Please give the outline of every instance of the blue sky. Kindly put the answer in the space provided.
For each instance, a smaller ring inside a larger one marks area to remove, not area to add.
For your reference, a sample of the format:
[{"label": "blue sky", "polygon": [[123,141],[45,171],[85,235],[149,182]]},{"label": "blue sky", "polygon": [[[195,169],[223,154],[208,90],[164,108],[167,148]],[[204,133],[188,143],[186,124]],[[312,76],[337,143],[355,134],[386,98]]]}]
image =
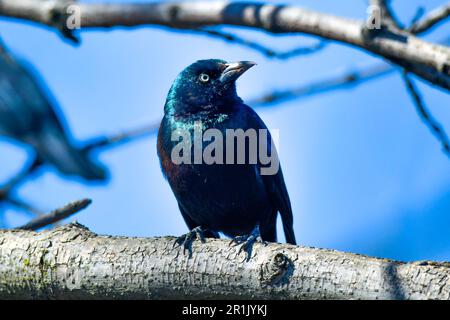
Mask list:
[{"label": "blue sky", "polygon": [[[270,127],[280,129],[280,158],[293,207],[297,240],[301,245],[322,247],[403,260],[433,259],[450,261],[450,159],[441,152],[439,144],[418,117],[398,73],[393,74],[356,87],[256,110]],[[183,68],[196,60],[204,58],[221,58],[227,60],[252,60],[259,63],[238,81],[238,92],[245,101],[268,91],[309,82],[379,60],[362,51],[333,43],[319,53],[283,61],[269,59],[254,51],[204,36],[173,32],[162,28],[148,27],[141,28],[87,31],[81,33],[82,44],[78,48],[62,40],[53,30],[23,22],[0,19],[1,35],[10,49],[33,64],[46,82],[65,115],[74,138],[79,142],[100,135],[117,132],[159,120],[162,116],[165,98],[172,81]],[[98,158],[110,168],[113,178],[106,184],[88,185],[82,181],[62,177],[51,168],[36,178],[27,182],[19,191],[19,195],[46,211],[76,199],[90,197],[94,201],[91,207],[72,218],[101,234],[138,236],[177,235],[187,232],[174,198],[160,171],[156,151],[156,135],[100,154]],[[302,6],[342,16],[365,19],[367,5],[365,1],[311,1],[302,1]],[[450,95],[415,79],[431,112],[450,131]],[[27,157],[26,149],[0,138],[0,180],[5,181],[20,169]],[[306,36],[272,36],[256,31],[226,28],[242,36],[259,41],[270,47],[284,50],[316,41]],[[410,21],[419,5],[429,10],[446,1],[413,1],[399,0],[394,2],[394,8],[402,21]],[[29,220],[26,214],[6,207],[5,220],[10,227]],[[441,39],[448,35],[448,23],[425,37],[431,40]],[[282,1],[293,4],[297,1]]]}]

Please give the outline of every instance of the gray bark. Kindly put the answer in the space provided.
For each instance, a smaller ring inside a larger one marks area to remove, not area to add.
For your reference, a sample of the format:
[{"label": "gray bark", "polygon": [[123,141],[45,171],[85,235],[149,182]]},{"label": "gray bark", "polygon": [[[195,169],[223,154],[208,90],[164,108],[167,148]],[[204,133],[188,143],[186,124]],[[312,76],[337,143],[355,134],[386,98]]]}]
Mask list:
[{"label": "gray bark", "polygon": [[238,255],[238,247],[229,247],[229,241],[212,239],[203,244],[196,241],[193,247],[193,256],[184,255],[180,248],[173,248],[174,237],[138,238],[98,236],[79,224],[71,224],[49,231],[37,232],[21,230],[0,230],[0,299],[9,298],[87,298],[150,298],[154,299],[173,298],[189,298],[212,299],[220,298],[307,299],[450,299],[450,265],[445,263],[425,262],[404,263],[329,250],[301,247],[283,244],[255,245],[251,260],[247,263],[243,254]]},{"label": "gray bark", "polygon": [[[176,2],[172,3],[162,2],[134,4],[94,3],[80,3],[82,28],[104,28],[120,26],[132,27],[146,25],[159,25],[175,28],[185,28],[189,29],[215,25],[228,25],[248,27],[274,33],[303,33],[352,45],[366,50],[405,68],[431,83],[450,91],[450,48],[422,40],[408,32],[394,29],[368,30],[364,21],[343,18],[294,6],[287,6],[241,2],[229,3],[225,1],[205,1],[203,2]],[[0,15],[30,20],[54,27],[64,22],[64,7],[58,1],[30,0],[0,0]]]}]

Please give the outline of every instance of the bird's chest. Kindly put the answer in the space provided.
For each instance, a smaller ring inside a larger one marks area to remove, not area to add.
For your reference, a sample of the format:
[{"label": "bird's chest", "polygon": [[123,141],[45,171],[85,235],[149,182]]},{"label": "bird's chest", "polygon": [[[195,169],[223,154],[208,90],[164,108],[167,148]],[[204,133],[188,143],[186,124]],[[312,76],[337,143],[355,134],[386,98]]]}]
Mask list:
[{"label": "bird's chest", "polygon": [[[158,137],[158,148],[162,168],[178,200],[202,203],[211,202],[211,205],[222,205],[242,207],[242,202],[249,202],[253,197],[257,201],[265,196],[264,186],[258,173],[256,164],[246,163],[237,163],[237,157],[227,157],[231,153],[236,154],[238,150],[235,143],[229,144],[231,140],[228,136],[229,132],[242,127],[240,123],[243,119],[238,115],[220,114],[213,118],[180,122],[175,119],[166,120],[163,124]],[[244,147],[244,153],[248,154],[248,148]]]}]

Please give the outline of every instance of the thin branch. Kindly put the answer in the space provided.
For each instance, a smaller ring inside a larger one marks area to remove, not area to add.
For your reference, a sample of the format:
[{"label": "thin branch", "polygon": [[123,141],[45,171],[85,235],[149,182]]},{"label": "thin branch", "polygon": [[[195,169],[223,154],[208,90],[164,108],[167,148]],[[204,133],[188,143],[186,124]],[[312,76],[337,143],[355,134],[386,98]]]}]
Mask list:
[{"label": "thin branch", "polygon": [[41,215],[42,211],[36,208],[36,207],[25,201],[16,197],[12,196],[12,192],[27,179],[36,172],[42,163],[36,158],[28,164],[16,175],[0,188],[0,202],[5,202],[17,208],[26,212],[29,212],[35,215]]},{"label": "thin branch", "polygon": [[[302,33],[358,47],[393,62],[425,79],[430,83],[450,90],[450,48],[422,40],[406,32],[399,32],[389,29],[381,29],[374,37],[368,38],[366,34],[365,21],[347,19],[294,6],[276,5],[269,3],[212,1],[198,2],[194,1],[175,2],[127,3],[78,3],[81,14],[81,30],[92,28],[131,27],[147,25],[156,25],[179,29],[192,29],[215,26],[239,26],[262,30],[275,34],[286,33],[284,34]],[[58,9],[52,0],[28,0],[24,1],[10,0],[2,0],[0,7],[0,15],[29,20],[54,27],[54,16]]]},{"label": "thin branch", "polygon": [[1,198],[6,196],[14,189],[19,185],[23,183],[29,176],[34,174],[40,167],[43,163],[35,157],[29,164],[25,165],[25,166],[18,174],[13,177],[5,184],[0,188],[0,200]]},{"label": "thin branch", "polygon": [[448,137],[440,123],[436,121],[427,109],[420,94],[418,88],[414,84],[410,78],[406,70],[403,74],[403,78],[405,82],[407,88],[414,102],[415,107],[418,114],[422,120],[428,127],[436,138],[440,141],[444,152],[447,156],[450,156],[450,142]]},{"label": "thin branch", "polygon": [[16,229],[29,230],[36,230],[55,223],[64,219],[76,213],[77,213],[86,208],[93,202],[89,199],[83,199],[76,201],[72,202],[63,207],[46,214],[41,215],[32,220],[26,224]]},{"label": "thin branch", "polygon": [[421,33],[428,31],[436,25],[441,22],[442,22],[450,16],[450,2],[444,5],[435,9],[430,12],[422,19],[416,22],[410,29],[411,32],[416,34]]},{"label": "thin branch", "polygon": [[296,56],[316,53],[326,47],[327,43],[324,41],[319,41],[318,43],[308,46],[304,46],[292,49],[284,52],[280,52],[262,45],[257,42],[245,39],[233,34],[217,30],[208,29],[202,28],[204,29],[193,29],[197,33],[203,33],[207,35],[219,38],[228,42],[234,43],[251,49],[257,51],[270,58],[274,58],[282,60],[291,58]]},{"label": "thin branch", "polygon": [[155,123],[141,127],[132,129],[124,132],[109,136],[104,136],[92,139],[83,147],[83,151],[88,152],[95,150],[104,149],[118,146],[129,142],[134,140],[139,139],[152,134],[157,130],[159,126],[159,122],[155,122]]},{"label": "thin branch", "polygon": [[358,85],[366,81],[372,80],[390,73],[396,69],[391,66],[384,63],[365,68],[362,68],[341,74],[335,75],[312,83],[308,83],[300,86],[284,90],[280,90],[265,94],[260,97],[251,100],[249,104],[256,107],[271,105],[289,100],[302,98],[304,97],[340,89],[343,89]]},{"label": "thin branch", "polygon": [[[24,200],[12,196],[11,193],[39,169],[44,164],[36,159],[37,160],[31,162],[31,165],[28,165],[15,176],[0,188],[0,202],[5,202],[23,211],[32,213],[39,216],[44,214],[43,212]],[[83,151],[87,152],[120,146],[121,145],[154,133],[160,125],[156,123],[151,125],[145,126],[114,135],[97,138],[93,139],[83,147]]]},{"label": "thin branch", "polygon": [[[422,7],[418,7],[415,14],[411,20],[409,24],[410,27],[407,29],[411,32],[412,32],[411,28],[422,18],[425,13],[425,9]],[[417,32],[416,34],[418,34]]]},{"label": "thin branch", "polygon": [[8,194],[7,196],[1,199],[1,201],[3,201],[25,212],[35,214],[33,215],[39,216],[43,215],[43,212],[35,207],[35,206],[21,199],[12,196]]},{"label": "thin branch", "polygon": [[[44,164],[36,159],[31,164],[27,166],[3,186],[0,189],[0,202],[2,201],[7,203],[24,211],[32,213],[39,216],[43,215],[42,211],[36,208],[32,205],[21,199],[12,196],[11,193],[15,189],[32,175],[37,170]],[[145,126],[123,132],[115,135],[96,138],[92,140],[83,147],[83,152],[88,152],[120,146],[121,145],[152,134],[157,130],[159,123]],[[29,224],[36,224],[32,220]],[[61,216],[65,216],[63,211]]]},{"label": "thin branch", "polygon": [[391,0],[371,0],[370,3],[375,6],[376,6],[380,9],[381,13],[381,19],[384,24],[396,30],[401,30],[404,28],[395,15],[391,7]]}]

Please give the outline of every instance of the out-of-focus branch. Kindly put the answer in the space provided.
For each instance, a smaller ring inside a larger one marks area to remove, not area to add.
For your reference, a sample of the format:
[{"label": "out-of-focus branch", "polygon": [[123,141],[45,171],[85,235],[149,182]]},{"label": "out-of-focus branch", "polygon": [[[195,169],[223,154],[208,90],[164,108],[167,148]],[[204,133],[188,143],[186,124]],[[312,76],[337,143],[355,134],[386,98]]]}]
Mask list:
[{"label": "out-of-focus branch", "polygon": [[0,199],[4,196],[10,193],[15,187],[19,185],[35,172],[37,171],[42,164],[37,158],[35,158],[21,170],[18,174],[13,177],[5,184],[0,188]]},{"label": "out-of-focus branch", "polygon": [[384,63],[343,73],[326,78],[318,81],[287,89],[274,91],[253,99],[248,103],[253,106],[265,106],[283,102],[287,100],[296,99],[323,93],[335,90],[347,88],[358,85],[367,81],[378,78],[393,72],[395,68],[387,64]]},{"label": "out-of-focus branch", "polygon": [[[36,208],[32,205],[21,199],[12,196],[13,190],[18,187],[38,170],[44,163],[37,160],[30,163],[32,164],[27,166],[0,188],[0,200],[8,203],[22,210],[38,215],[42,215],[42,211]],[[117,134],[109,136],[105,136],[93,139],[83,147],[83,152],[89,152],[116,147],[135,140],[149,135],[155,133],[160,123],[155,123],[153,124],[133,129]]]},{"label": "out-of-focus branch", "polygon": [[[294,6],[278,5],[266,3],[214,1],[184,1],[180,2],[122,3],[79,3],[81,26],[82,30],[90,28],[131,27],[146,25],[156,25],[179,29],[191,29],[225,25],[247,27],[277,34],[283,33],[287,34],[302,33],[358,47],[397,64],[437,86],[450,90],[450,48],[422,40],[405,31],[399,32],[386,27],[367,37],[367,28],[364,21],[343,18]],[[59,11],[52,0],[37,0],[1,0],[0,5],[0,15],[34,21],[45,25],[54,26],[54,14]]]},{"label": "out-of-focus branch", "polygon": [[403,74],[403,78],[405,82],[407,88],[413,100],[416,110],[422,121],[426,124],[433,134],[440,142],[442,146],[443,150],[446,155],[450,157],[450,142],[448,137],[440,123],[435,120],[431,114],[427,109],[420,94],[418,88],[414,84],[408,74],[406,70]]},{"label": "out-of-focus branch", "polygon": [[282,60],[291,58],[296,56],[303,55],[312,54],[317,52],[325,48],[327,43],[324,41],[319,41],[318,43],[308,46],[304,46],[296,48],[283,52],[277,51],[273,49],[267,47],[257,42],[245,39],[233,34],[217,30],[202,28],[193,30],[197,33],[203,33],[209,36],[216,37],[228,42],[234,43],[248,48],[257,51],[270,58],[274,58]]},{"label": "out-of-focus branch", "polygon": [[35,206],[21,199],[12,196],[12,195],[8,194],[1,198],[0,197],[0,201],[4,201],[12,206],[17,208],[27,213],[31,213],[37,216],[39,216],[43,214],[43,212],[35,207]]},{"label": "out-of-focus branch", "polygon": [[23,211],[31,213],[35,215],[41,215],[42,211],[37,208],[33,205],[29,203],[22,199],[13,196],[12,194],[14,189],[18,188],[24,181],[34,174],[36,170],[40,167],[42,163],[38,160],[34,159],[31,163],[26,165],[19,173],[12,178],[5,184],[0,187],[0,202],[5,202]]},{"label": "out-of-focus branch", "polygon": [[75,201],[68,204],[47,214],[41,215],[33,219],[26,224],[18,228],[24,230],[36,230],[55,223],[60,221],[70,216],[83,210],[89,206],[93,202],[89,199],[83,199],[81,200]]},{"label": "out-of-focus branch", "polygon": [[423,18],[414,23],[410,29],[411,32],[416,34],[421,33],[428,31],[439,23],[442,22],[450,16],[450,3],[448,3],[431,11]]},{"label": "out-of-focus branch", "polygon": [[91,139],[83,148],[84,152],[89,152],[93,150],[97,150],[115,147],[144,137],[154,133],[159,127],[159,122],[155,122],[155,123],[141,127],[136,128],[116,134],[108,136],[104,136],[96,138]]},{"label": "out-of-focus branch", "polygon": [[[425,13],[425,9],[422,7],[418,7],[415,14],[411,20],[409,24],[408,31],[411,32],[411,30],[412,26],[413,26],[422,18]],[[418,34],[419,33],[414,33],[416,34]],[[413,33],[415,32],[412,32]]]}]

